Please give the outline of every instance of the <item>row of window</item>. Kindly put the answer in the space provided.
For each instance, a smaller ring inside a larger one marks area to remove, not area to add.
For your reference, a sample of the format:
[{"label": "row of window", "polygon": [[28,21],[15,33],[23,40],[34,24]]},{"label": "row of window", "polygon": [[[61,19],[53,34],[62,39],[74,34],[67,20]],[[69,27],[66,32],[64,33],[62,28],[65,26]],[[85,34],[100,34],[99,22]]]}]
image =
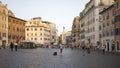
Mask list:
[{"label": "row of window", "polygon": [[[115,12],[113,8],[110,13],[108,12],[109,13],[105,13],[107,14],[102,16],[102,18],[100,15],[99,20],[102,20],[100,19],[105,20],[111,19],[110,18],[111,13],[110,15],[111,12],[112,14],[112,18],[115,14]],[[103,29],[102,28],[103,26],[103,28],[107,26],[111,26],[109,25],[114,24],[115,20],[114,17],[111,21],[113,22],[108,21],[107,23],[103,23],[102,26],[99,26],[99,30]],[[89,25],[95,22],[95,21],[94,17],[93,19],[89,20],[86,24],[87,25]],[[92,32],[94,32],[94,29],[90,29],[86,31],[87,33]],[[85,25],[85,22],[81,24],[81,27],[84,27]],[[119,18],[116,20],[120,20],[120,15]],[[97,22],[97,19],[96,20]]]},{"label": "row of window", "polygon": [[8,39],[21,39],[21,38],[25,39],[25,37],[17,35],[8,35]]},{"label": "row of window", "polygon": [[114,23],[115,22],[113,18],[112,21],[108,21],[104,23],[102,23],[103,27],[102,25],[103,29],[105,27],[107,27],[114,24]]},{"label": "row of window", "polygon": [[85,25],[85,23],[85,22],[79,25],[81,25],[81,27],[84,27],[86,25],[86,26],[90,25],[94,23],[95,23],[95,18],[93,18],[87,22],[86,23]]},{"label": "row of window", "polygon": [[[95,39],[95,35],[90,35],[92,36],[87,36],[86,39]],[[85,35],[81,35],[81,39],[85,39]]]},{"label": "row of window", "polygon": [[36,21],[32,22],[27,22],[30,24],[34,24],[41,23],[39,21]]},{"label": "row of window", "polygon": [[[29,31],[31,29],[32,32],[33,30],[33,28],[28,28],[25,30]],[[44,29],[44,31],[50,32],[50,30]],[[37,29],[39,28],[34,28],[35,31],[39,30]],[[42,28],[40,28],[40,31],[42,31]]]},{"label": "row of window", "polygon": [[[102,34],[99,34],[99,38],[105,37],[112,36],[114,35],[114,31],[111,30],[107,32],[103,32]],[[88,39],[95,39],[95,35],[90,35],[92,36],[86,37]],[[85,35],[81,35],[81,39],[85,39],[85,37]],[[120,29],[115,31],[118,32],[116,33],[120,35]]]},{"label": "row of window", "polygon": [[115,35],[120,35],[120,28],[116,28],[115,31]]},{"label": "row of window", "polygon": [[87,39],[95,39],[95,35],[91,35],[87,37],[85,38]]},{"label": "row of window", "polygon": [[[107,14],[102,16],[103,20],[108,20],[109,18],[114,16],[115,14],[115,10],[114,9],[109,13],[105,13]],[[112,16],[110,16],[110,13],[112,13]]]},{"label": "row of window", "polygon": [[[38,33],[33,34],[35,33],[31,33],[31,36],[34,36],[32,35],[36,36],[43,36],[43,34],[41,32],[40,35],[38,35]],[[44,36],[49,37],[51,35],[45,34],[44,35]],[[29,32],[28,34],[27,32],[27,36],[30,36]]]},{"label": "row of window", "polygon": [[[32,40],[41,40],[50,41],[50,39],[48,38],[43,38],[45,39],[41,38],[40,39],[38,38],[30,38]],[[30,39],[28,38],[27,38],[28,41]]]},{"label": "row of window", "polygon": [[[23,37],[22,36],[10,35],[8,35],[8,39],[12,39],[10,38],[14,39],[18,39]],[[6,37],[6,33],[1,33],[0,31],[0,37]],[[24,38],[25,38],[25,37],[24,36]]]},{"label": "row of window", "polygon": [[25,26],[25,23],[24,23],[20,21],[8,18],[8,22],[11,23],[19,24]]},{"label": "row of window", "polygon": [[0,37],[3,36],[1,37],[6,37],[6,33],[1,33],[0,31]]},{"label": "row of window", "polygon": [[109,31],[104,32],[100,35],[102,36],[98,36],[101,38],[104,37],[113,36],[114,35],[114,31],[113,30],[109,30]]},{"label": "row of window", "polygon": [[[30,30],[30,28],[25,29],[28,31]],[[34,28],[35,31],[37,31],[37,28]],[[31,32],[32,30],[33,32],[33,28],[31,28]],[[42,28],[39,29],[42,31]]]},{"label": "row of window", "polygon": [[18,32],[25,32],[25,29],[16,27],[17,28],[13,27],[13,30],[9,25],[8,29],[11,30]]},{"label": "row of window", "polygon": [[95,27],[93,27],[88,29],[87,28],[86,33],[90,33],[95,31]]}]

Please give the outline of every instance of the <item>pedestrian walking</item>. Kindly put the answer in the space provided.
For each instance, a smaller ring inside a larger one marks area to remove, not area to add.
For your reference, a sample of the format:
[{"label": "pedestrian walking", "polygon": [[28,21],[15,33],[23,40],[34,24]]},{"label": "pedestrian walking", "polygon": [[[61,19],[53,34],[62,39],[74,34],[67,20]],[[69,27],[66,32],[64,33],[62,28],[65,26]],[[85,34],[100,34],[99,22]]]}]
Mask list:
[{"label": "pedestrian walking", "polygon": [[87,43],[86,50],[87,48],[87,53],[90,54],[90,46],[92,45],[88,44]]},{"label": "pedestrian walking", "polygon": [[90,55],[90,49],[92,45],[91,41],[92,40],[88,39],[88,42],[86,47],[88,55],[89,53]]},{"label": "pedestrian walking", "polygon": [[73,50],[73,46],[69,47]]},{"label": "pedestrian walking", "polygon": [[10,45],[11,51],[13,51],[14,45],[11,41]]},{"label": "pedestrian walking", "polygon": [[17,51],[18,45],[19,44],[15,43],[15,51]]},{"label": "pedestrian walking", "polygon": [[90,46],[87,46],[86,50],[87,48],[87,53],[90,54]]},{"label": "pedestrian walking", "polygon": [[102,51],[104,55],[105,53],[105,49],[106,45],[104,44],[102,47]]},{"label": "pedestrian walking", "polygon": [[63,47],[61,43],[60,45],[60,53],[64,52],[63,51]]}]

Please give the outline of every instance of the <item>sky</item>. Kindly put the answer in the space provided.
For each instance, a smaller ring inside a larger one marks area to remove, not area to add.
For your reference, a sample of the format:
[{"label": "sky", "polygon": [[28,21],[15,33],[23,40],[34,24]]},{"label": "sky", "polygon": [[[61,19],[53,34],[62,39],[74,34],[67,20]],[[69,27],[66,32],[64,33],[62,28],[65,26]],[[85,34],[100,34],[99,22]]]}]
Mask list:
[{"label": "sky", "polygon": [[1,4],[6,4],[8,5],[8,9],[12,11],[15,15],[17,17],[23,19],[28,20],[34,17],[40,17],[43,19],[41,20],[52,22],[56,24],[58,31],[59,36],[61,34],[63,30],[63,26],[65,27],[65,31],[69,31],[71,30],[74,17],[79,16],[80,12],[84,9],[85,5],[85,4],[89,2],[89,0],[0,0],[3,3]]}]

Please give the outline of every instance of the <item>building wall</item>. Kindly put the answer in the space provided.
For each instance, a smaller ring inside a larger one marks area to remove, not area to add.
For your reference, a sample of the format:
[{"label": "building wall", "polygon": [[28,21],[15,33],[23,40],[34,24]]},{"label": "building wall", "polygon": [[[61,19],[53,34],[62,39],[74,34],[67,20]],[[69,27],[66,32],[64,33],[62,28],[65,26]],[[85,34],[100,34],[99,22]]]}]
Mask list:
[{"label": "building wall", "polygon": [[50,28],[51,36],[50,41],[51,39],[51,44],[56,45],[58,44],[58,31],[55,24],[53,23],[50,24],[51,30]]},{"label": "building wall", "polygon": [[[80,31],[84,31],[81,33],[80,32],[80,36],[83,37],[81,36],[86,37],[82,39],[82,41],[81,45],[87,45],[88,41],[89,38],[93,46],[97,46],[97,42],[101,41],[100,40],[99,35],[100,31],[99,30],[99,26],[100,22],[99,21],[99,17],[100,15],[99,14],[101,7],[100,3],[101,5],[102,3],[103,7],[105,7],[111,4],[110,2],[113,2],[109,0],[90,0],[85,6],[84,10],[80,13],[80,20],[81,18],[80,23]],[[82,27],[81,27],[83,24],[84,22],[84,26]],[[110,3],[107,3],[108,2]]]},{"label": "building wall", "polygon": [[[114,30],[114,13],[115,15],[114,9],[114,5],[112,5],[110,6],[105,9],[100,13],[102,16],[103,20],[101,22],[102,33],[101,37],[102,35],[101,41],[102,39],[102,45],[104,45],[105,43],[106,47],[106,51],[111,51],[115,50],[115,45],[114,44],[115,40],[114,37],[115,39]],[[114,47],[114,48],[113,49],[113,47]]]},{"label": "building wall", "polygon": [[50,34],[51,36],[50,29],[50,23],[46,21],[41,21],[43,20],[39,17],[35,17],[37,18],[33,18],[27,21],[26,26],[26,40],[28,40],[41,44],[50,45],[50,36],[51,38]]},{"label": "building wall", "polygon": [[25,23],[26,21],[16,17],[10,16],[8,18],[8,43],[13,42],[14,43],[18,43],[22,40],[25,40]]},{"label": "building wall", "polygon": [[8,33],[8,10],[7,5],[3,5],[0,1],[0,46],[6,46],[8,43],[8,35],[7,37]]},{"label": "building wall", "polygon": [[95,0],[91,0],[88,4],[87,2],[85,9],[83,11],[81,16],[83,17],[79,19],[82,19],[80,21],[80,25],[81,27],[84,23],[84,25],[81,29],[80,27],[81,30],[79,30],[84,32],[82,33],[81,34],[80,32],[81,38],[83,34],[85,38],[82,40],[84,40],[82,44],[80,45],[86,45],[88,43],[88,39],[90,39],[92,44],[95,45],[96,45],[96,43],[98,40],[98,32],[99,34],[98,29],[98,25],[99,21],[98,23],[98,18],[99,14],[98,16],[99,11],[98,13],[99,10],[98,9],[100,8],[96,7],[95,3],[96,5],[95,1],[96,2]]},{"label": "building wall", "polygon": [[65,33],[66,46],[70,46],[69,47],[72,45],[71,38],[71,31],[69,31]]},{"label": "building wall", "polygon": [[[66,45],[64,46],[68,46],[73,43],[70,42],[71,40],[70,41],[71,37],[71,31],[65,31],[67,32],[63,32],[61,35],[61,44]],[[68,42],[68,40],[69,40],[69,41]]]},{"label": "building wall", "polygon": [[115,11],[115,39],[118,52],[120,49],[120,0],[116,0],[115,7],[116,8]]},{"label": "building wall", "polygon": [[74,46],[79,46],[80,42],[79,38],[81,37],[79,37],[80,33],[79,35],[80,29],[80,24],[79,26],[80,21],[80,17],[78,16],[76,16],[73,21],[72,30],[71,37],[72,35],[72,44],[74,44]]}]

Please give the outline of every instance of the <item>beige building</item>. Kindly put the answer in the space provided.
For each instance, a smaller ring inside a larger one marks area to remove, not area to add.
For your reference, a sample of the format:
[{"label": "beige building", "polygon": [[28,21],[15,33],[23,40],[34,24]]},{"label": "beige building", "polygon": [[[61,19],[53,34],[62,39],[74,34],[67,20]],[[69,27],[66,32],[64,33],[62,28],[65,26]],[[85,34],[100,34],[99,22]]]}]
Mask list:
[{"label": "beige building", "polygon": [[99,22],[101,22],[99,28],[99,29],[101,32],[99,35],[101,42],[102,45],[106,45],[106,51],[115,51],[116,50],[115,43],[115,38],[114,40],[115,36],[115,34],[114,27],[115,29],[114,24],[115,20],[114,19],[115,13],[114,9],[115,11],[114,4],[110,5],[109,7],[105,8],[104,9],[104,10],[100,12],[101,17],[101,21]]},{"label": "beige building", "polygon": [[69,46],[73,45],[72,44],[71,40],[72,42],[71,37],[71,31],[67,31],[65,34],[66,45]]},{"label": "beige building", "polygon": [[100,42],[99,32],[100,34],[99,27],[99,23],[100,25],[99,18],[100,20],[99,16],[100,18],[99,12],[104,8],[102,7],[106,7],[112,4],[113,2],[113,0],[90,0],[85,6],[84,10],[80,13],[80,39],[81,43],[79,44],[83,45],[87,45],[89,39],[90,41],[91,42],[93,47],[96,46],[98,46],[98,42]]},{"label": "beige building", "polygon": [[115,0],[115,39],[116,43],[117,51],[120,51],[120,0]]},{"label": "beige building", "polygon": [[34,18],[33,18],[27,21],[26,24],[26,32],[25,30],[26,34],[26,40],[29,40],[39,44],[48,45],[53,44],[57,44],[58,39],[56,25],[52,23],[47,21],[43,21],[40,17],[36,17]]},{"label": "beige building", "polygon": [[50,37],[51,35],[50,41],[51,39],[51,44],[56,45],[58,44],[58,32],[56,24],[52,23],[50,25],[51,29],[50,30],[51,34]]},{"label": "beige building", "polygon": [[22,40],[25,40],[25,23],[26,21],[22,19],[15,17],[13,13],[9,10],[8,23],[8,41],[9,45],[12,41],[14,43],[18,43]]},{"label": "beige building", "polygon": [[72,29],[71,33],[72,39],[72,44],[74,44],[74,46],[79,46],[80,42],[80,36],[79,38],[80,32],[80,17],[78,16],[76,16],[73,21]]},{"label": "beige building", "polygon": [[65,45],[63,46],[68,46],[72,45],[71,38],[71,31],[63,31],[61,35],[60,41],[61,39],[61,44]]},{"label": "beige building", "polygon": [[7,45],[8,43],[8,10],[7,5],[3,5],[1,1],[0,2],[0,47],[3,46],[3,47]]},{"label": "beige building", "polygon": [[38,43],[42,44],[46,44],[46,45],[50,44],[50,29],[49,22],[43,21],[42,20],[40,17],[36,17],[34,18],[33,18],[27,21],[26,24],[26,32],[25,30],[26,34],[26,40],[28,40]]}]

